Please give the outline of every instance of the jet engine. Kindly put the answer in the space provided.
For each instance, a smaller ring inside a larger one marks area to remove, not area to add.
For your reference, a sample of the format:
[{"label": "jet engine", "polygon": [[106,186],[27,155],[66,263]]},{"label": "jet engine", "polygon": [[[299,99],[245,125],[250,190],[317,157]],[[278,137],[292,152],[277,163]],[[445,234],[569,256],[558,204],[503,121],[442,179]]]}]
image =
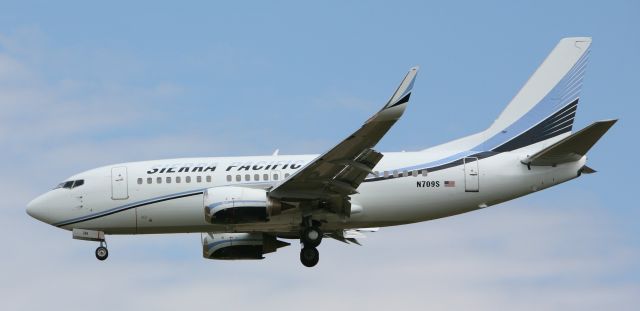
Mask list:
[{"label": "jet engine", "polygon": [[205,233],[202,238],[203,250],[203,257],[208,259],[229,260],[240,260],[263,259],[264,254],[275,252],[278,248],[290,245],[289,243],[278,240],[273,236],[260,233]]},{"label": "jet engine", "polygon": [[204,212],[206,221],[212,224],[235,224],[259,222],[265,222],[269,220],[271,216],[280,214],[282,207],[281,203],[277,200],[269,198],[265,190],[240,187],[228,186],[207,189],[204,194]]}]

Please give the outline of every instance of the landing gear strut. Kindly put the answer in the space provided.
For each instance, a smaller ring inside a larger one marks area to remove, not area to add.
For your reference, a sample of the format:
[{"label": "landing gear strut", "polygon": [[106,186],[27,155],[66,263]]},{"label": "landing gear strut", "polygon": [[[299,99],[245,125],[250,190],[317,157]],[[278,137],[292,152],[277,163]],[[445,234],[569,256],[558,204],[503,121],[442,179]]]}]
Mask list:
[{"label": "landing gear strut", "polygon": [[96,258],[101,261],[103,261],[107,259],[108,255],[108,250],[106,246],[106,241],[100,241],[100,246],[96,249],[95,254]]},{"label": "landing gear strut", "polygon": [[321,243],[323,235],[322,231],[319,229],[318,224],[315,224],[311,219],[311,217],[304,217],[302,227],[300,238],[300,240],[303,246],[300,253],[300,259],[302,264],[307,267],[312,267],[316,265],[319,261],[319,253],[317,248]]}]

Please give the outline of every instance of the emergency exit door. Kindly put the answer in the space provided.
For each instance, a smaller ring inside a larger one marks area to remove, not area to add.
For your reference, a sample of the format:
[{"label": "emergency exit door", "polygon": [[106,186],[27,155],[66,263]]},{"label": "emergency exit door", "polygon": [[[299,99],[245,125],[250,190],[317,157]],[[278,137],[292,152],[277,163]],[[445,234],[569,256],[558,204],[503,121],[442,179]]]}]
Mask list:
[{"label": "emergency exit door", "polygon": [[127,167],[114,167],[111,171],[112,198],[114,200],[121,200],[128,199],[128,188]]},{"label": "emergency exit door", "polygon": [[478,158],[472,157],[464,158],[465,184],[465,192],[479,192],[479,167],[478,162],[479,164]]}]

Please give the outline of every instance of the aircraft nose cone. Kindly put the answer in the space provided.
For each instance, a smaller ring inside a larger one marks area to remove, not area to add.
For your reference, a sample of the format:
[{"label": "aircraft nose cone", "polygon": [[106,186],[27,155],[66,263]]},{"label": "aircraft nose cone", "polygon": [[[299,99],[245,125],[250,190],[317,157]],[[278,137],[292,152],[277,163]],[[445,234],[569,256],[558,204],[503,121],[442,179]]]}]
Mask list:
[{"label": "aircraft nose cone", "polygon": [[41,197],[38,197],[27,204],[26,213],[30,216],[36,219],[41,221],[46,222],[44,219],[46,218],[45,214],[46,210]]},{"label": "aircraft nose cone", "polygon": [[35,218],[34,210],[32,202],[34,201],[32,201],[27,204],[26,213],[30,216]]}]

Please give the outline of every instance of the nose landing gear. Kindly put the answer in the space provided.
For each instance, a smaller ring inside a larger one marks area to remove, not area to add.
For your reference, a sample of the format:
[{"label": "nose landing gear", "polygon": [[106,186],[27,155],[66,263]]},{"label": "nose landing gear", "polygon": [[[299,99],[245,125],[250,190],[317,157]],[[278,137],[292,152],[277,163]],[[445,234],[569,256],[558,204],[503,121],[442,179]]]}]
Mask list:
[{"label": "nose landing gear", "polygon": [[98,260],[103,261],[107,259],[108,257],[108,250],[106,246],[106,241],[102,241],[101,240],[100,245],[95,251],[95,255]]},{"label": "nose landing gear", "polygon": [[95,255],[98,260],[102,261],[106,260],[108,256],[108,252],[107,245],[104,232],[100,231],[81,229],[73,229],[72,234],[73,238],[75,239],[89,241],[95,241],[100,242],[100,246],[95,250]]}]

